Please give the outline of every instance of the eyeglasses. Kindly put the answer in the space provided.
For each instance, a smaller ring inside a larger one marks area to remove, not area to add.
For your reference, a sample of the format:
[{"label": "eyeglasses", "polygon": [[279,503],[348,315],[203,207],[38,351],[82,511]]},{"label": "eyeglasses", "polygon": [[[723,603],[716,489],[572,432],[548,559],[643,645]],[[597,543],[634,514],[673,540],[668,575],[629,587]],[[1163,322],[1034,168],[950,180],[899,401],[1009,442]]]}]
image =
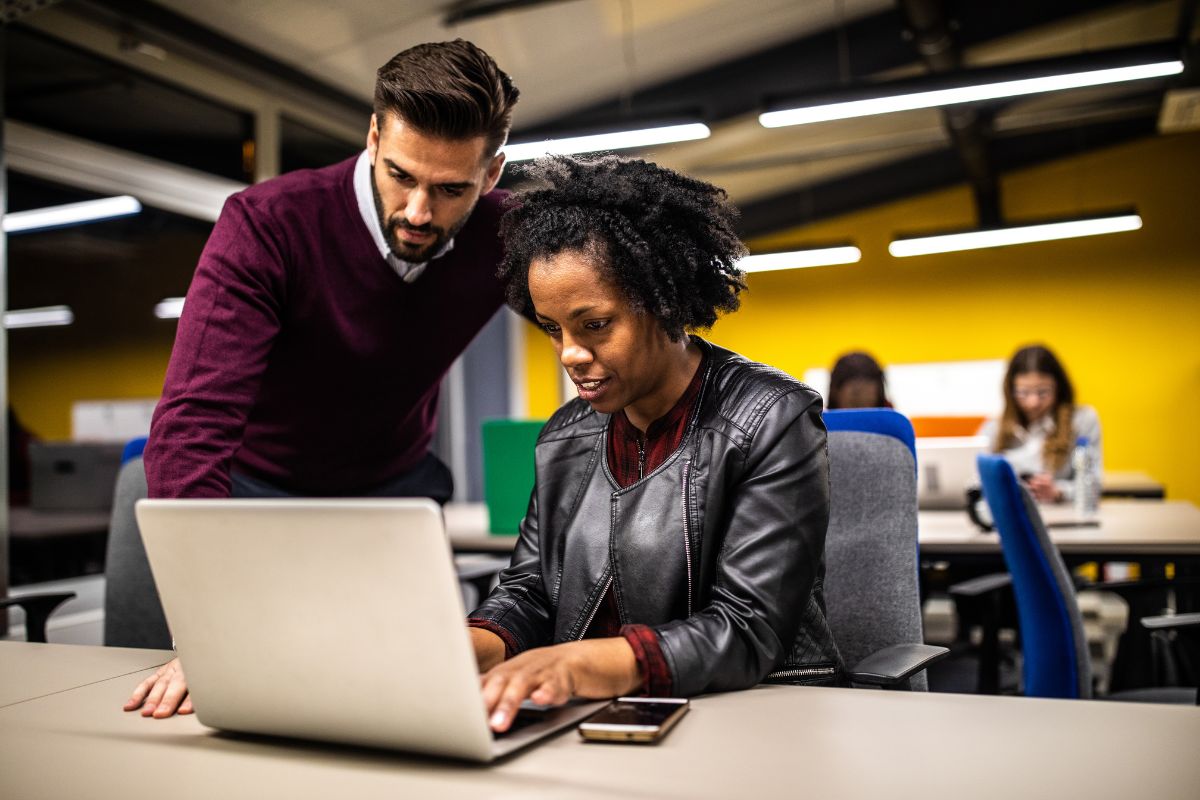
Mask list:
[{"label": "eyeglasses", "polygon": [[1050,388],[1038,388],[1034,389],[1015,389],[1013,393],[1017,399],[1050,399],[1054,394],[1054,389]]}]

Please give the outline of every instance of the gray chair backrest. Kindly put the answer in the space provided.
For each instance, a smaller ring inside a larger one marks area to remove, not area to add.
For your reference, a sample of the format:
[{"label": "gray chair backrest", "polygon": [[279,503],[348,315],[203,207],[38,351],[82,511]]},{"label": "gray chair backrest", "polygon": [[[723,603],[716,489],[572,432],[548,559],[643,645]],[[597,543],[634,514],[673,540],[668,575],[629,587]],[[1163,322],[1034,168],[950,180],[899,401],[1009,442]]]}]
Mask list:
[{"label": "gray chair backrest", "polygon": [[107,548],[104,635],[105,644],[111,646],[170,649],[172,641],[146,555],[134,513],[135,502],[147,496],[147,483],[142,459],[138,457],[126,462],[119,471],[115,488]]},{"label": "gray chair backrest", "polygon": [[[916,472],[912,451],[896,438],[880,434],[851,431],[833,431],[828,436],[831,499],[830,518],[827,535],[825,595],[829,625],[845,662],[850,669],[860,660],[881,648],[900,643],[923,643],[923,635],[918,581]],[[924,672],[911,679],[912,690],[928,690]]]}]

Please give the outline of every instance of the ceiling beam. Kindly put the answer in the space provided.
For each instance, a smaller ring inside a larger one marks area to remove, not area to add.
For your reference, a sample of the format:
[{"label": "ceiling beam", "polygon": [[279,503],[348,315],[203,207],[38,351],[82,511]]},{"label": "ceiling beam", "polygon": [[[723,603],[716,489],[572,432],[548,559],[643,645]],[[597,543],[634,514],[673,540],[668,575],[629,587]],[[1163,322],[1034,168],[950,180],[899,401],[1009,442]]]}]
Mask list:
[{"label": "ceiling beam", "polygon": [[[944,127],[958,154],[973,192],[979,227],[995,227],[1003,221],[998,177],[990,158],[989,145],[993,115],[990,110],[969,105],[946,107],[941,112]],[[907,22],[909,36],[922,62],[931,73],[948,73],[957,71],[963,67],[962,51],[955,34],[955,24],[946,14],[943,0],[900,0],[899,4]]]},{"label": "ceiling beam", "polygon": [[130,38],[166,36],[174,47],[185,49],[194,57],[205,59],[215,58],[226,64],[231,63],[250,69],[309,94],[365,117],[370,114],[370,104],[317,78],[230,38],[213,29],[148,0],[77,0],[70,6],[86,16],[125,26]]},{"label": "ceiling beam", "polygon": [[[635,91],[630,104],[618,97],[574,111],[548,122],[514,131],[513,140],[551,138],[566,131],[613,128],[630,120],[693,117],[712,123],[758,112],[778,100],[825,90],[835,90],[853,82],[914,64],[912,46],[904,40],[905,19],[899,8],[891,9],[720,64]],[[1010,0],[1004,3],[958,3],[956,39],[961,47],[968,48],[1040,26],[1121,4],[1121,0]]]},{"label": "ceiling beam", "polygon": [[460,0],[451,5],[443,17],[443,24],[448,27],[464,22],[493,16],[511,11],[520,10],[546,4],[568,2],[572,0]]},{"label": "ceiling beam", "polygon": [[[947,147],[938,150],[755,201],[740,205],[739,233],[746,238],[774,233],[869,207],[900,200],[963,183],[965,176],[961,160],[953,148]],[[1077,125],[997,137],[992,144],[993,163],[1001,173],[1080,154],[1101,147],[1110,146],[1155,134],[1155,114],[1099,122],[1091,125]]]}]

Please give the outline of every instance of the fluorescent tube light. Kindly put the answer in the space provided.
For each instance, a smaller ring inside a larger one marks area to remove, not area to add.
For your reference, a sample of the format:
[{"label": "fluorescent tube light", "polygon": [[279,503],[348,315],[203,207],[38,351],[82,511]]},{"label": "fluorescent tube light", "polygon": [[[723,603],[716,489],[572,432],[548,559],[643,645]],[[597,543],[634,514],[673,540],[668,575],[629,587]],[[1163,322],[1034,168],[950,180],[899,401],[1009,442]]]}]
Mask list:
[{"label": "fluorescent tube light", "polygon": [[181,297],[175,297],[171,298],[166,298],[158,303],[155,307],[154,312],[155,316],[160,319],[176,319],[180,317],[183,309],[185,298]]},{"label": "fluorescent tube light", "polygon": [[770,128],[804,124],[995,99],[1176,75],[1183,71],[1184,65],[1180,59],[1130,66],[1082,71],[1024,79],[996,81],[968,86],[881,96],[843,102],[838,102],[766,112],[759,116],[760,125]]},{"label": "fluorescent tube light", "polygon": [[4,313],[4,324],[6,329],[27,328],[71,325],[75,318],[70,307],[62,305],[8,311]]},{"label": "fluorescent tube light", "polygon": [[896,257],[905,257],[1055,240],[1138,230],[1142,227],[1141,217],[1135,213],[1069,221],[1015,226],[995,229],[896,239],[889,244],[889,252]]},{"label": "fluorescent tube light", "polygon": [[3,221],[3,228],[6,233],[15,233],[69,226],[83,223],[136,214],[143,210],[140,202],[132,196],[124,195],[108,198],[67,204],[5,214]]},{"label": "fluorescent tube light", "polygon": [[768,254],[750,255],[740,260],[737,264],[738,268],[749,273],[855,263],[861,260],[861,250],[854,246],[837,246]]},{"label": "fluorescent tube light", "polygon": [[708,138],[711,133],[707,125],[699,122],[643,129],[572,137],[508,145],[502,148],[508,162],[530,160],[549,154],[570,154],[634,148],[674,142],[695,140]]}]

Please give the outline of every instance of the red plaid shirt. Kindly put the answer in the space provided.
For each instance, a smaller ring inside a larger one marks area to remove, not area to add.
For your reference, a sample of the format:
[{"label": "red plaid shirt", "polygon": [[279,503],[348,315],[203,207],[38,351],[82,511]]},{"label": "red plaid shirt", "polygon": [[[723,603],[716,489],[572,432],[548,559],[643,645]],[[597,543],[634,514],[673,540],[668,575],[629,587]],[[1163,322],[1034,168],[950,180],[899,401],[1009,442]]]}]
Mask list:
[{"label": "red plaid shirt", "polygon": [[[703,386],[704,366],[702,361],[689,385],[673,407],[663,416],[651,423],[644,436],[628,419],[623,410],[612,415],[608,429],[607,454],[610,471],[620,487],[627,487],[649,474],[660,465],[679,447]],[[638,662],[643,694],[651,696],[668,696],[672,693],[673,679],[656,634],[651,627],[641,624],[621,624],[613,592],[610,587],[583,638],[601,638],[623,636],[630,645]],[[490,621],[470,619],[470,625],[484,628],[498,635],[505,642],[506,657],[510,657],[518,650],[511,633]]]},{"label": "red plaid shirt", "polygon": [[[656,469],[679,447],[703,385],[704,365],[702,361],[689,385],[673,407],[664,415],[650,424],[644,436],[628,419],[623,410],[614,414],[609,424],[607,450],[609,468],[618,485],[623,488],[633,484]],[[651,696],[670,696],[673,682],[669,667],[662,653],[657,635],[650,627],[640,624],[621,625],[613,591],[610,587],[584,638],[597,638],[621,635],[625,637],[633,649],[643,679],[642,692]]]}]

